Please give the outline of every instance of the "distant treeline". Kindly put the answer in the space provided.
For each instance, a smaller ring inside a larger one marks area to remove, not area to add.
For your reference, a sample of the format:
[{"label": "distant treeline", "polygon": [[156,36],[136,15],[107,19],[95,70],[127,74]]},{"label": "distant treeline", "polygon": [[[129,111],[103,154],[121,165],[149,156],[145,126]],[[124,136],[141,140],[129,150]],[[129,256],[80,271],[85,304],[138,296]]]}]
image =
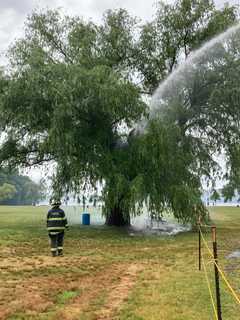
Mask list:
[{"label": "distant treeline", "polygon": [[42,183],[36,183],[31,180],[28,176],[21,175],[16,171],[12,172],[8,172],[4,170],[0,170],[0,205],[28,205],[32,204],[34,205],[39,202],[43,198],[44,194],[44,188]]}]

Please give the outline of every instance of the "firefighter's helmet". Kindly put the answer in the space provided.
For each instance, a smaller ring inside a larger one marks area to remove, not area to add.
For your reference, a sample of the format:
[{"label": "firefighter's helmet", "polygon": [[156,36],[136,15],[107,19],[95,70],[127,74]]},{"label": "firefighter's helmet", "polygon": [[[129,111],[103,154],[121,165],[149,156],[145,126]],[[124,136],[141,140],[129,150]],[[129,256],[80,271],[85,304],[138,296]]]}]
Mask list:
[{"label": "firefighter's helmet", "polygon": [[58,199],[51,199],[50,201],[50,205],[53,206],[60,206],[61,205],[61,201]]}]

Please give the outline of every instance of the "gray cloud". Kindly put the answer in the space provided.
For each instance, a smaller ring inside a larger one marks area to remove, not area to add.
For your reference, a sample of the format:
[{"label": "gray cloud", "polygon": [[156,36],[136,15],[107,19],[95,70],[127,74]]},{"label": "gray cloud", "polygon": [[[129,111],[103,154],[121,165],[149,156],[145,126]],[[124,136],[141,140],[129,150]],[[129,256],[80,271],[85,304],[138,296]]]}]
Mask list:
[{"label": "gray cloud", "polygon": [[20,14],[24,14],[32,8],[34,1],[30,0],[1,0],[0,3],[0,9],[6,10],[10,9],[14,11],[15,11]]},{"label": "gray cloud", "polygon": [[240,0],[228,0],[230,1],[222,0],[215,0],[215,4],[218,6],[222,6],[227,2],[228,2],[232,5],[238,5],[240,4]]},{"label": "gray cloud", "polygon": [[93,0],[89,3],[91,3],[90,7],[92,11],[92,12],[99,13],[97,14],[102,13],[101,14],[108,9],[124,8],[128,10],[133,16],[137,16],[140,17],[145,20],[150,19],[153,13],[153,6],[156,1],[154,0],[150,0],[146,2],[146,0],[103,0],[99,1],[97,0]]},{"label": "gray cloud", "polygon": [[120,0],[103,0],[99,1],[97,0],[93,0],[89,3],[91,3],[90,8],[95,11],[102,12],[108,9],[112,9],[118,7],[128,7],[129,3],[134,2],[136,1]]}]

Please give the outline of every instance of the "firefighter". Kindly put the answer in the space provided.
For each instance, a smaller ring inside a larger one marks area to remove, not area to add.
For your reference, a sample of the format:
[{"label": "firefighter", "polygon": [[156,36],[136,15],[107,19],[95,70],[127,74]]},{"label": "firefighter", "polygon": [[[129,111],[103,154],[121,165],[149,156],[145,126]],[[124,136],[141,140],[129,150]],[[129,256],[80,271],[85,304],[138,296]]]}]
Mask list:
[{"label": "firefighter", "polygon": [[54,200],[56,199],[50,201],[50,203],[52,207],[48,212],[47,217],[47,228],[51,246],[51,252],[53,257],[57,256],[61,256],[63,255],[63,251],[64,233],[65,229],[68,229],[68,224],[67,219],[64,212],[60,207],[61,203],[60,200]]}]

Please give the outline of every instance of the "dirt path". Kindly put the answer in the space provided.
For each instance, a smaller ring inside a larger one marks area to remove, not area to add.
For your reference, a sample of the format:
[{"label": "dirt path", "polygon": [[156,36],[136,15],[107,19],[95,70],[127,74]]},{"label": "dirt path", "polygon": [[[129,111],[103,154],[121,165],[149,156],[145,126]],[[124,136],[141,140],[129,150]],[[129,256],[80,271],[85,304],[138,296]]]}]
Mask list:
[{"label": "dirt path", "polygon": [[[84,257],[62,258],[58,260],[58,266],[69,267],[68,271],[63,274],[36,275],[26,278],[28,271],[34,270],[47,269],[55,266],[56,261],[50,257],[20,257],[0,260],[0,269],[1,273],[24,272],[24,280],[12,279],[1,281],[0,286],[0,319],[3,320],[17,312],[23,312],[31,316],[35,316],[52,310],[51,316],[49,315],[50,320],[60,319],[65,320],[74,320],[87,313],[91,312],[95,319],[103,320],[110,320],[113,314],[118,311],[121,305],[128,296],[135,283],[137,275],[142,267],[135,264],[116,264],[107,266],[104,270],[93,270],[93,272],[80,276],[71,272],[71,267],[80,265],[82,263],[90,265],[91,261]],[[54,313],[56,306],[56,296],[65,291],[74,291],[79,292],[79,295],[62,305],[57,304],[57,309]],[[99,305],[96,301],[103,299]]]},{"label": "dirt path", "polygon": [[[88,259],[84,257],[75,257],[71,258],[67,257],[62,257],[57,260],[57,267],[69,268],[69,272],[65,274],[54,274],[54,272],[45,275],[41,275],[41,270],[47,273],[48,268],[53,268],[56,266],[56,260],[51,257],[45,256],[39,256],[37,257],[25,257],[5,258],[0,261],[0,272],[2,276],[6,276],[0,282],[0,320],[5,319],[9,316],[17,312],[26,312],[34,315],[40,313],[44,312],[53,306],[53,297],[63,290],[72,290],[79,285],[78,281],[71,274],[71,267],[80,265],[83,263],[88,263]],[[33,276],[30,273],[28,277],[28,271],[39,272],[39,275]],[[15,279],[12,273],[19,273],[23,274]]]},{"label": "dirt path", "polygon": [[122,304],[128,297],[130,292],[134,285],[135,284],[138,272],[142,269],[139,265],[133,264],[131,264],[125,271],[123,275],[120,278],[120,282],[114,286],[110,288],[109,289],[109,294],[106,302],[103,308],[98,313],[97,320],[111,320],[115,312],[119,310]]},{"label": "dirt path", "polygon": [[101,298],[102,294],[106,294],[106,297],[104,305],[100,310],[95,311],[94,319],[105,320],[110,320],[112,316],[119,308],[123,302],[128,296],[130,291],[135,283],[138,271],[140,271],[141,267],[135,264],[125,265],[117,265],[111,266],[111,268],[93,279],[92,278],[90,284],[85,282],[84,294],[74,299],[72,303],[66,306],[53,317],[53,319],[73,320],[77,320],[82,313],[92,311],[91,306],[97,298]]}]

